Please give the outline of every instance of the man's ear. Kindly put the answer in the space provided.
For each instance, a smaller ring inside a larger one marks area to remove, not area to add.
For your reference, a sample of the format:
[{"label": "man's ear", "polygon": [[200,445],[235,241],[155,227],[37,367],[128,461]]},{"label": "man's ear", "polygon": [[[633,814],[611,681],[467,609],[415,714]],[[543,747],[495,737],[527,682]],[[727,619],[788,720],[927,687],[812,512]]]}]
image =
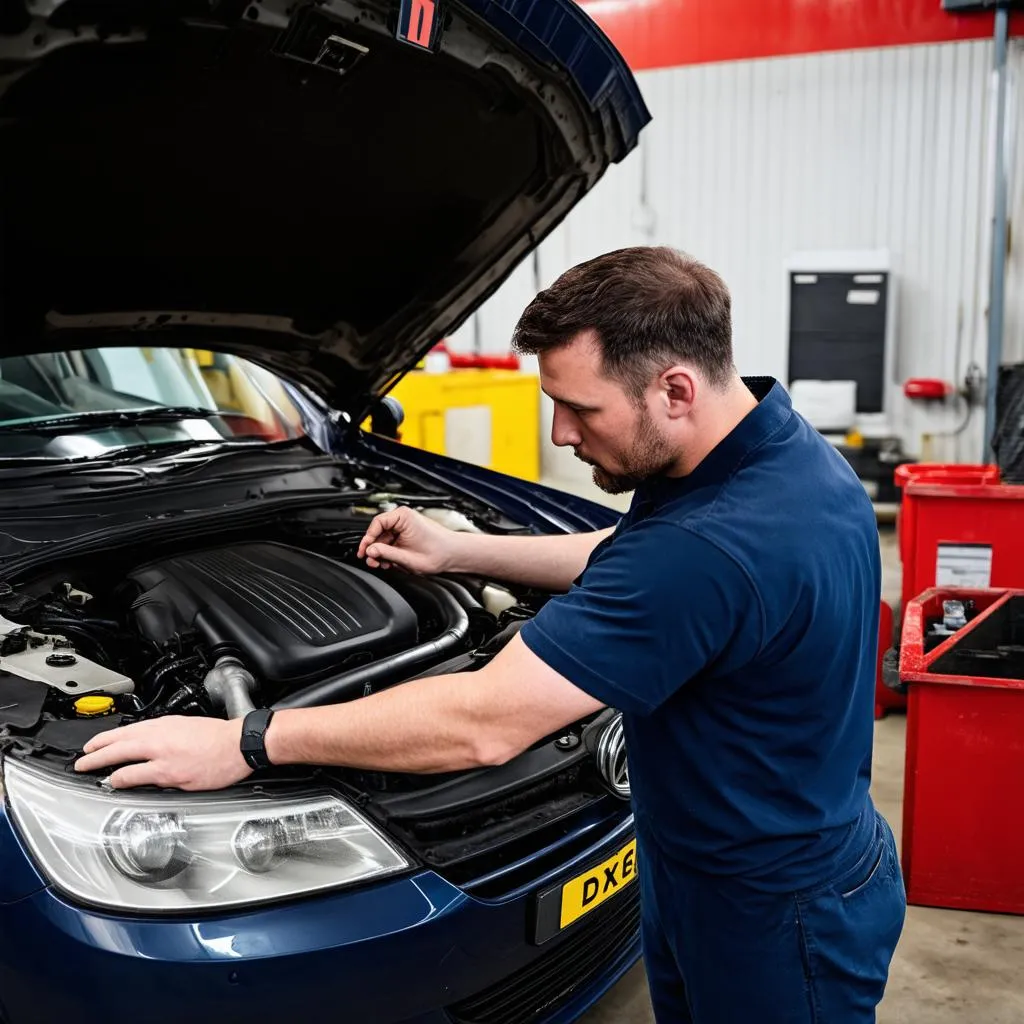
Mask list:
[{"label": "man's ear", "polygon": [[686,367],[680,366],[673,366],[662,373],[659,380],[667,404],[669,418],[674,419],[680,418],[689,414],[697,397],[698,389],[698,382],[694,373]]}]

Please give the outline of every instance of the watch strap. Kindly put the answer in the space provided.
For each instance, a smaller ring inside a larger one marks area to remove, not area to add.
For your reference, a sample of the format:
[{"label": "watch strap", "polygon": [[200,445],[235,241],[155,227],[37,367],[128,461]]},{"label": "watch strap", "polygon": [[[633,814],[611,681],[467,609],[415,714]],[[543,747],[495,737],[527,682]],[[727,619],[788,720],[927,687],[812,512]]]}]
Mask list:
[{"label": "watch strap", "polygon": [[243,757],[251,768],[257,769],[270,767],[272,763],[267,755],[265,744],[265,735],[274,714],[273,709],[259,708],[247,713],[243,720],[240,744],[240,749]]}]

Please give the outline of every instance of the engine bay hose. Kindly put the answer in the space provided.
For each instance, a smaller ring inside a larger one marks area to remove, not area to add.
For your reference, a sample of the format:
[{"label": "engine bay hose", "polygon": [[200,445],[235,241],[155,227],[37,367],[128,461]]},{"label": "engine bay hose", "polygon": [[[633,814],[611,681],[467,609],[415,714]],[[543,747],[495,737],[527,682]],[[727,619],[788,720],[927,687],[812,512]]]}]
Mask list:
[{"label": "engine bay hose", "polygon": [[251,698],[256,686],[253,676],[238,659],[230,656],[221,656],[204,678],[203,686],[215,708],[224,713],[228,719],[242,718],[256,707]]}]

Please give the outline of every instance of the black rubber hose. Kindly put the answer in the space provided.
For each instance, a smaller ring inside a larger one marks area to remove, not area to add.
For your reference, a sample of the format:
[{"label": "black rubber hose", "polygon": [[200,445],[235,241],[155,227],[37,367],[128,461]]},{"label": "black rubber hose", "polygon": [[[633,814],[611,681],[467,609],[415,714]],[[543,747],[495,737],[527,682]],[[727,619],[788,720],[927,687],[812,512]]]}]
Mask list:
[{"label": "black rubber hose", "polygon": [[92,620],[84,617],[80,618],[64,615],[59,615],[52,612],[45,612],[38,618],[38,623],[62,627],[66,626],[81,629],[92,628],[103,632],[116,634],[121,632],[122,628],[118,623],[108,620]]},{"label": "black rubber hose", "polygon": [[147,681],[148,689],[153,695],[147,703],[132,713],[140,715],[150,710],[157,705],[167,689],[168,677],[184,668],[192,667],[199,664],[201,659],[197,656],[176,657],[152,673],[153,678]]},{"label": "black rubber hose", "polygon": [[439,664],[435,664],[408,679],[409,682],[434,675],[444,675],[478,669],[493,658],[521,629],[527,620],[517,620],[507,625],[504,629],[489,640],[482,648],[460,653]]},{"label": "black rubber hose", "polygon": [[[97,659],[100,663],[108,666],[114,664],[109,653],[101,641],[77,623],[71,622],[61,622],[55,623],[51,618],[37,622],[37,631],[54,635],[63,635],[70,639],[78,638],[79,643],[84,643],[87,649],[97,655]],[[115,640],[112,636],[106,640]]]},{"label": "black rubber hose", "polygon": [[121,624],[114,620],[75,614],[72,610],[64,608],[59,605],[52,603],[44,606],[39,618],[58,622],[84,625],[116,633],[121,632],[122,628]]},{"label": "black rubber hose", "polygon": [[456,598],[445,588],[437,588],[433,594],[447,613],[449,625],[438,637],[410,649],[301,689],[277,701],[272,707],[277,710],[318,706],[337,703],[364,695],[415,673],[452,655],[465,642],[470,626],[469,615]]},{"label": "black rubber hose", "polygon": [[457,581],[445,578],[437,577],[430,582],[449,591],[459,602],[467,612],[474,612],[485,611],[484,606],[472,594],[466,586]]},{"label": "black rubber hose", "polygon": [[169,673],[179,669],[184,666],[199,661],[198,655],[185,655],[169,652],[152,664],[145,674],[145,684],[151,689],[160,685],[162,681]]}]

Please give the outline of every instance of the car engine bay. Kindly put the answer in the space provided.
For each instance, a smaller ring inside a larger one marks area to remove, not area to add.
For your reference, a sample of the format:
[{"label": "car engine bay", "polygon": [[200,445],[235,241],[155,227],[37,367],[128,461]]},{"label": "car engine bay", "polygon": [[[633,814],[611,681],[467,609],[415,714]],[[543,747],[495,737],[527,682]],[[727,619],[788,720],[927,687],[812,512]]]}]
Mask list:
[{"label": "car engine bay", "polygon": [[[305,707],[354,699],[431,671],[461,671],[485,663],[537,609],[545,597],[480,579],[416,577],[398,570],[370,572],[354,554],[375,507],[347,511],[303,512],[255,535],[203,543],[201,537],[146,559],[135,545],[89,557],[18,584],[0,583],[0,726],[10,739],[41,754],[73,755],[94,733],[123,724],[171,714],[238,717],[254,707]],[[464,529],[480,530],[462,511],[434,507],[423,510],[439,521]]]},{"label": "car engine bay", "polygon": [[[122,504],[124,522],[54,543],[53,555],[36,549],[0,579],[0,755],[73,776],[73,765],[87,741],[103,730],[167,715],[238,718],[254,707],[314,707],[354,700],[423,676],[475,671],[488,663],[551,596],[545,592],[468,575],[417,576],[398,570],[368,570],[356,551],[374,515],[405,505],[454,530],[512,535],[532,532],[489,503],[390,468],[381,473],[318,459],[302,481],[321,485],[299,489],[300,500],[263,499],[251,515],[229,503],[210,511],[209,506],[239,492],[232,482],[215,491],[203,476],[188,484],[190,496],[202,492],[207,508],[195,502],[193,515],[165,514],[148,496],[141,517]],[[539,848],[553,862],[588,843],[589,828],[616,828],[627,795],[608,783],[616,711],[608,708],[545,738],[505,765],[450,773],[418,774],[298,765],[261,769],[241,789],[283,798],[296,787],[322,784],[345,797],[415,857],[479,896],[496,899],[533,877]],[[82,785],[105,785],[106,770],[79,777]],[[184,483],[163,499],[180,502]],[[104,499],[104,515],[119,506]]]}]

